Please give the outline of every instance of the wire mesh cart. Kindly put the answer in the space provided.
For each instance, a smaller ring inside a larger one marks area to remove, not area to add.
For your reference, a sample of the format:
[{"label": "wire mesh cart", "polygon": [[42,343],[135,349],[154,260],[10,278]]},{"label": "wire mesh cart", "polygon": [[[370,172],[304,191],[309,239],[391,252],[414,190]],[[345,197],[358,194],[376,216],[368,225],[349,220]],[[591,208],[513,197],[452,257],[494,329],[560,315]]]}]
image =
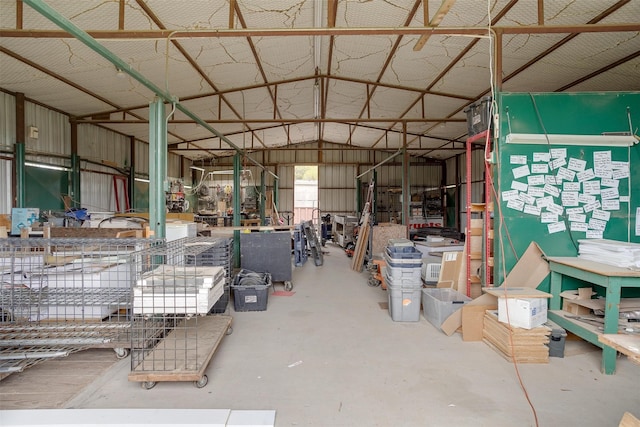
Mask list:
[{"label": "wire mesh cart", "polygon": [[227,281],[225,268],[221,266],[205,266],[193,265],[193,261],[212,247],[206,244],[197,244],[184,238],[172,242],[156,245],[132,255],[132,265],[135,276],[133,281],[131,331],[131,370],[128,376],[129,381],[141,382],[143,389],[152,389],[158,382],[171,381],[193,381],[197,388],[205,387],[208,381],[205,371],[224,335],[232,333],[230,316],[220,315],[208,315],[214,305],[224,294],[224,288]]},{"label": "wire mesh cart", "polygon": [[138,251],[150,244],[150,239],[39,239],[35,238],[23,239],[0,239],[0,379],[11,373],[18,372],[45,360],[66,356],[71,353],[89,348],[113,348],[120,359],[129,354],[130,337],[131,265],[129,261],[130,254]]}]

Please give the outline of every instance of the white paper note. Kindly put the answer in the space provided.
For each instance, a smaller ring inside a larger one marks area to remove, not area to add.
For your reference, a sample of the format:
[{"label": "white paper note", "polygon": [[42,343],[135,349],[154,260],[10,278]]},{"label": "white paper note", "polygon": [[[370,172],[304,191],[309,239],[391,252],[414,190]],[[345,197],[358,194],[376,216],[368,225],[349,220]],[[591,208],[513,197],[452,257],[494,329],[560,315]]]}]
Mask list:
[{"label": "white paper note", "polygon": [[600,194],[600,182],[599,180],[595,180],[593,181],[585,181],[581,184],[583,184],[583,190],[584,194],[586,194],[595,195]]},{"label": "white paper note", "polygon": [[586,232],[588,231],[588,227],[586,223],[584,222],[571,222],[570,225],[570,230],[573,232]]},{"label": "white paper note", "polygon": [[612,171],[612,178],[617,180],[627,178],[629,177],[629,170],[627,169],[616,169]]},{"label": "white paper note", "polygon": [[524,193],[520,193],[518,198],[527,204],[533,205],[536,201],[536,198],[528,194]]},{"label": "white paper note", "polygon": [[611,161],[611,165],[614,170],[617,169],[624,169],[629,170],[629,162],[623,161]]},{"label": "white paper note", "polygon": [[578,192],[570,191],[564,191],[561,195],[561,202],[563,206],[577,206],[579,205]]},{"label": "white paper note", "polygon": [[609,221],[611,213],[603,210],[602,210],[597,209],[592,212],[592,218],[604,221]]},{"label": "white paper note", "polygon": [[619,197],[619,193],[617,188],[602,188],[600,192],[601,198],[602,200],[613,199],[618,199]]},{"label": "white paper note", "polygon": [[553,223],[558,222],[558,215],[550,212],[542,212],[541,215],[541,222],[544,223]]},{"label": "white paper note", "polygon": [[635,234],[636,236],[640,236],[640,207],[637,207],[636,209],[635,222]]},{"label": "white paper note", "polygon": [[620,200],[616,199],[609,199],[607,200],[603,200],[602,203],[602,210],[609,211],[615,211],[620,210]]},{"label": "white paper note", "polygon": [[544,197],[537,199],[536,204],[537,206],[541,207],[545,207],[549,205],[554,203],[553,197],[551,196],[547,196],[545,197]]},{"label": "white paper note", "polygon": [[594,202],[589,203],[584,206],[584,211],[587,213],[591,212],[596,209],[598,209],[602,206],[601,205],[600,201],[597,200]]},{"label": "white paper note", "polygon": [[556,187],[552,185],[548,184],[546,184],[543,189],[545,193],[550,195],[554,197],[558,197],[560,194],[560,190]]},{"label": "white paper note", "polygon": [[545,175],[544,178],[544,184],[556,185],[557,183],[556,177],[552,175]]},{"label": "white paper note", "polygon": [[566,158],[562,157],[560,158],[556,158],[552,160],[549,164],[551,169],[554,170],[559,168],[560,167],[565,165],[566,163]]},{"label": "white paper note", "polygon": [[592,179],[596,176],[595,175],[593,169],[589,168],[590,169],[587,169],[582,172],[577,173],[577,178],[580,182]]},{"label": "white paper note", "polygon": [[[541,175],[531,175],[527,177],[527,181],[529,186],[540,185],[544,185],[545,183],[545,176]],[[555,179],[554,182],[555,184]]]},{"label": "white paper note", "polygon": [[506,191],[503,191],[502,194],[502,200],[507,201],[511,200],[518,199],[519,195],[519,191],[517,190],[510,190]]},{"label": "white paper note", "polygon": [[564,211],[564,208],[561,206],[554,203],[552,203],[548,205],[544,208],[549,212],[551,212],[558,215],[562,215]]},{"label": "white paper note", "polygon": [[593,153],[594,166],[594,170],[601,169],[612,169],[611,151],[597,151]]},{"label": "white paper note", "polygon": [[630,197],[628,196],[620,196],[619,202],[620,201],[622,203],[628,203],[630,201]]},{"label": "white paper note", "polygon": [[603,237],[603,231],[601,230],[587,230],[586,234],[586,238],[591,239],[602,239]]},{"label": "white paper note", "polygon": [[541,163],[537,164],[532,164],[531,167],[531,173],[536,174],[546,174],[549,172],[549,168],[548,164],[544,163]]},{"label": "white paper note", "polygon": [[566,209],[566,213],[569,215],[576,214],[580,214],[584,212],[584,211],[583,207],[571,207],[573,208],[568,208]]},{"label": "white paper note", "polygon": [[575,177],[576,173],[576,172],[563,167],[559,167],[555,177],[560,177],[564,180],[569,181],[573,181]]},{"label": "white paper note", "polygon": [[566,230],[566,226],[564,222],[560,221],[562,222],[559,222],[551,223],[547,225],[549,234],[552,234],[564,231]]},{"label": "white paper note", "polygon": [[569,214],[568,217],[569,221],[573,222],[582,223],[586,223],[586,215],[584,214]]},{"label": "white paper note", "polygon": [[516,164],[523,165],[527,164],[527,156],[525,155],[511,155],[510,158],[510,164]]},{"label": "white paper note", "polygon": [[544,192],[543,188],[539,187],[529,186],[528,189],[528,194],[533,197],[539,198],[540,197],[544,197]]},{"label": "white paper note", "polygon": [[563,182],[563,191],[574,191],[578,192],[580,191],[581,183],[579,182]]},{"label": "white paper note", "polygon": [[550,156],[552,159],[561,158],[566,158],[567,154],[567,149],[565,148],[552,148],[550,151]]},{"label": "white paper note", "polygon": [[615,179],[612,179],[605,178],[601,179],[601,187],[618,188],[619,188],[619,181]]},{"label": "white paper note", "polygon": [[598,230],[602,230],[606,229],[607,221],[599,220],[600,219],[591,218],[588,223],[588,228],[591,229]]},{"label": "white paper note", "polygon": [[520,191],[525,192],[528,190],[528,184],[517,181],[512,181],[511,185],[511,189]]},{"label": "white paper note", "polygon": [[568,164],[568,169],[573,171],[580,172],[584,171],[586,166],[586,161],[575,158],[570,158]]},{"label": "white paper note", "polygon": [[536,162],[549,162],[550,160],[550,153],[546,152],[534,152],[533,155],[533,161]]},{"label": "white paper note", "polygon": [[530,175],[529,165],[523,165],[512,170],[514,178],[516,179],[524,177]]},{"label": "white paper note", "polygon": [[527,204],[524,208],[524,213],[539,216],[541,215],[541,208],[539,207]]},{"label": "white paper note", "polygon": [[522,211],[524,207],[524,202],[518,199],[513,199],[508,201],[507,206],[508,208],[513,209],[518,211]]},{"label": "white paper note", "polygon": [[582,193],[580,194],[579,195],[579,202],[585,204],[587,204],[592,203],[596,201],[596,196],[594,195],[590,195]]}]

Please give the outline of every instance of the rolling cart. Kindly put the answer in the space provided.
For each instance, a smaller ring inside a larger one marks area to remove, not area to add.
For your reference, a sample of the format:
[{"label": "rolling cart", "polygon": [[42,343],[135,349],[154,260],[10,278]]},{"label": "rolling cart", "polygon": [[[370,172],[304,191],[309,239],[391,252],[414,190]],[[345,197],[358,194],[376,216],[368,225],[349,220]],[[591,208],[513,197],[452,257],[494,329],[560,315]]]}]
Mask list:
[{"label": "rolling cart", "polygon": [[283,282],[284,289],[289,291],[293,288],[292,277],[292,237],[290,231],[278,231],[274,232],[262,232],[240,233],[241,268],[261,273],[270,273],[272,282]]}]

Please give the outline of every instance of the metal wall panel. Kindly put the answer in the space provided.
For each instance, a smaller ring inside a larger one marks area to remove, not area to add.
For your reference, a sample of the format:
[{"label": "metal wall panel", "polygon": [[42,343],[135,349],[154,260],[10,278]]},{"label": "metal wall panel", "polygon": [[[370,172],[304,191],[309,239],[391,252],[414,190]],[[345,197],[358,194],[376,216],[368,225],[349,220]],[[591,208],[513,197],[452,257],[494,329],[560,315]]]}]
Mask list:
[{"label": "metal wall panel", "polygon": [[140,141],[136,140],[135,147],[136,153],[135,172],[142,174],[148,174],[149,170],[149,145]]},{"label": "metal wall panel", "polygon": [[116,163],[120,167],[126,166],[130,165],[130,159],[129,138],[107,129],[88,124],[79,124],[77,129],[78,139],[78,155],[84,159],[88,159],[99,162],[105,160]]},{"label": "metal wall panel", "polygon": [[11,160],[4,160],[0,159],[0,181],[3,183],[2,190],[0,197],[0,214],[10,214],[12,206],[13,206],[11,198],[11,188],[13,187],[12,172],[12,164]]},{"label": "metal wall panel", "polygon": [[15,101],[15,97],[0,91],[0,148],[13,150],[16,139],[16,119],[15,110],[16,106]]},{"label": "metal wall panel", "polygon": [[[69,117],[31,102],[25,102],[25,126],[27,127],[25,141],[27,151],[34,151],[39,153],[56,154],[70,156],[71,152],[70,141],[70,128]],[[29,137],[29,127],[38,127],[38,139]],[[47,158],[39,159],[48,162]]]},{"label": "metal wall panel", "polygon": [[355,206],[356,202],[355,183],[356,169],[355,165],[321,165],[318,172],[319,180],[318,199],[319,197],[319,206],[322,212],[326,212],[348,214],[353,214],[357,208]]},{"label": "metal wall panel", "polygon": [[116,209],[112,175],[90,172],[82,172],[81,179],[81,206],[93,212],[114,212]]},{"label": "metal wall panel", "polygon": [[181,158],[177,154],[169,153],[167,157],[167,176],[177,178],[183,178],[181,171]]}]

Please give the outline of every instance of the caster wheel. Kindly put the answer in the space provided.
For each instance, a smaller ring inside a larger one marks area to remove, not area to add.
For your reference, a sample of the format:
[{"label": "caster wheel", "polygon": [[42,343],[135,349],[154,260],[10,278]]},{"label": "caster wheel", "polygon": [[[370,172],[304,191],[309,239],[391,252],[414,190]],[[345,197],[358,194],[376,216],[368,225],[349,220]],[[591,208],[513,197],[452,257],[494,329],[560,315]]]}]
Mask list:
[{"label": "caster wheel", "polygon": [[157,383],[158,382],[152,381],[146,381],[141,383],[141,387],[146,390],[149,390],[155,387]]},{"label": "caster wheel", "polygon": [[130,352],[129,349],[123,348],[115,348],[114,351],[118,360],[121,360],[125,358],[129,355]]},{"label": "caster wheel", "polygon": [[198,381],[194,381],[194,386],[198,388],[202,388],[206,386],[208,383],[208,379],[207,375],[203,375]]},{"label": "caster wheel", "polygon": [[377,287],[381,285],[381,282],[378,280],[374,278],[370,278],[368,281],[368,286],[371,287]]},{"label": "caster wheel", "polygon": [[225,333],[225,335],[231,335],[233,332],[233,328],[230,326],[229,326]]},{"label": "caster wheel", "polygon": [[285,281],[284,284],[284,289],[287,291],[291,291],[293,287],[293,285],[291,281]]}]

